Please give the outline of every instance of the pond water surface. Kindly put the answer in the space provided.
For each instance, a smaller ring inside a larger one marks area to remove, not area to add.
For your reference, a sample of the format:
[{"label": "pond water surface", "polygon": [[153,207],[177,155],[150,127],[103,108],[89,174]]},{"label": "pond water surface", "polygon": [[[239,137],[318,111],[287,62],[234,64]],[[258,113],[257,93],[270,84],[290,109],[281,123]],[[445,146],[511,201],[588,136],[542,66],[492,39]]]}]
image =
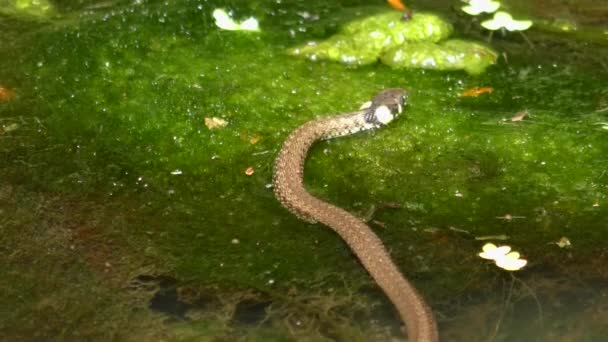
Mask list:
[{"label": "pond water surface", "polygon": [[[281,207],[271,191],[272,165],[281,143],[291,130],[310,119],[356,109],[384,87],[408,88],[411,98],[403,116],[382,130],[319,143],[311,150],[305,173],[306,187],[316,195],[361,216],[374,212],[370,224],[386,245],[401,270],[424,295],[438,321],[442,341],[601,341],[608,333],[608,4],[595,1],[504,1],[503,8],[535,24],[524,32],[489,32],[479,25],[481,19],[461,13],[459,1],[411,1],[411,9],[436,13],[454,25],[453,37],[484,43],[498,52],[498,62],[476,77],[461,71],[397,70],[378,63],[357,68],[289,56],[288,49],[308,41],[328,38],[358,14],[391,8],[383,1],[206,1],[202,0],[52,1],[53,13],[0,12],[0,329],[1,340],[270,341],[377,341],[402,339],[399,316],[344,243],[328,228],[303,222]],[[521,271],[509,272],[478,256],[486,242],[510,246],[529,262]],[[211,13],[217,8],[227,8],[238,21],[253,16],[260,21],[260,32],[226,31],[216,27]],[[493,89],[474,96],[466,95],[484,88]]]}]

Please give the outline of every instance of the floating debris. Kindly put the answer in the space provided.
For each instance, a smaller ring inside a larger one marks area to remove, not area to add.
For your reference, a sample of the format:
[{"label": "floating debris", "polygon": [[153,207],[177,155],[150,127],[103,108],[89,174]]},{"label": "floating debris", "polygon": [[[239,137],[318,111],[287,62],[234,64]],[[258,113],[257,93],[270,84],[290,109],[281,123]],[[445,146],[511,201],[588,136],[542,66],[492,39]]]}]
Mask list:
[{"label": "floating debris", "polygon": [[257,135],[255,135],[251,137],[250,136],[249,143],[253,145],[254,144],[255,144],[260,141],[261,137]]},{"label": "floating debris", "polygon": [[558,247],[563,248],[571,248],[572,246],[571,242],[570,241],[567,237],[561,237],[558,241],[554,242]]},{"label": "floating debris", "polygon": [[243,132],[240,132],[239,137],[242,139],[240,140],[246,141],[252,145],[256,144],[261,140],[261,136],[258,134],[253,133],[249,133],[245,131],[241,131]]},{"label": "floating debris", "polygon": [[405,11],[407,10],[407,7],[399,0],[387,0],[388,4],[395,9]]},{"label": "floating debris", "polygon": [[492,87],[480,87],[478,88],[471,88],[466,90],[460,94],[460,97],[476,97],[482,94],[488,93],[492,93],[495,89]]},{"label": "floating debris", "polygon": [[0,125],[0,135],[2,135],[18,129],[19,128],[19,124],[17,123],[11,123],[4,125]]},{"label": "floating debris", "polygon": [[499,234],[501,235],[491,235],[475,237],[475,240],[481,241],[490,240],[508,240],[509,238],[509,236],[504,234]]},{"label": "floating debris", "polygon": [[527,217],[523,216],[516,216],[507,213],[503,216],[499,216],[495,218],[500,219],[511,222],[513,219],[523,219]]},{"label": "floating debris", "polygon": [[510,118],[510,121],[515,122],[521,121],[527,116],[529,116],[529,114],[528,110],[522,110],[524,111],[517,112],[514,116]]},{"label": "floating debris", "polygon": [[447,228],[450,230],[458,233],[463,233],[469,235],[470,235],[470,232],[466,230],[458,228],[451,226]]},{"label": "floating debris", "polygon": [[8,102],[14,99],[15,97],[15,92],[12,90],[2,86],[0,86],[0,102]]},{"label": "floating debris", "polygon": [[228,125],[228,121],[225,120],[221,118],[215,117],[206,117],[204,120],[205,126],[209,129],[214,129],[226,127]]}]

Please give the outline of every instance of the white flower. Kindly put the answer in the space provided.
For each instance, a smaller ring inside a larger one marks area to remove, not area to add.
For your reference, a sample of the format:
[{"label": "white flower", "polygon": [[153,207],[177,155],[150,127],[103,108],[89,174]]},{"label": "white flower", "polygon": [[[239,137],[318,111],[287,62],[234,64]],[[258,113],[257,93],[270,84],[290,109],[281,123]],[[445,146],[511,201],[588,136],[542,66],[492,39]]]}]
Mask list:
[{"label": "white flower", "polygon": [[245,20],[246,21],[241,22],[240,26],[241,30],[254,31],[259,31],[259,26],[258,22],[255,18],[251,17]]},{"label": "white flower", "polygon": [[508,246],[504,246],[498,247],[491,243],[486,243],[483,247],[483,252],[478,254],[480,255],[479,256],[485,259],[492,260],[502,257],[508,253],[509,253],[511,249],[512,248]]},{"label": "white flower", "polygon": [[516,271],[521,269],[527,264],[527,260],[519,258],[520,254],[517,252],[512,252],[505,255],[504,257],[496,259],[495,262],[497,266],[508,271]]},{"label": "white flower", "polygon": [[215,24],[220,28],[226,30],[238,30],[239,26],[228,14],[225,10],[221,9],[216,9],[213,13],[213,17],[216,19]]},{"label": "white flower", "polygon": [[527,29],[532,26],[532,21],[528,20],[514,20],[510,14],[504,11],[500,11],[495,13],[493,19],[487,20],[482,22],[481,25],[485,28],[489,30],[497,30],[503,28],[509,31],[523,31]]},{"label": "white flower", "polygon": [[471,0],[469,1],[465,1],[468,5],[462,7],[461,10],[470,15],[478,15],[482,13],[494,13],[500,6],[500,2],[496,1],[488,0]]},{"label": "white flower", "polygon": [[496,265],[501,268],[508,271],[516,271],[521,269],[527,264],[527,260],[523,259],[520,259],[520,255],[517,251],[510,252],[512,247],[508,246],[502,246],[498,247],[491,243],[486,243],[482,248],[483,252],[478,255],[485,259],[494,260]]},{"label": "white flower", "polygon": [[240,23],[235,22],[224,9],[215,9],[212,15],[215,19],[215,24],[220,28],[226,30],[232,30],[259,31],[259,26],[258,22],[255,18],[251,17],[245,20]]}]

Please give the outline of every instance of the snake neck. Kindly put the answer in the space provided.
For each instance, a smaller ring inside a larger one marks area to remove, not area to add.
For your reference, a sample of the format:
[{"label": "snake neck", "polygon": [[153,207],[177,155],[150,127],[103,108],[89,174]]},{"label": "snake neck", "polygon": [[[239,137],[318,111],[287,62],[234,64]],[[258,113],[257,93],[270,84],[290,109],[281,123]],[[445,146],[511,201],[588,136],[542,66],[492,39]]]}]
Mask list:
[{"label": "snake neck", "polygon": [[308,203],[299,199],[312,197],[305,189],[303,182],[304,172],[304,166],[308,151],[313,144],[317,141],[353,134],[360,131],[376,127],[365,122],[364,116],[366,112],[362,110],[331,117],[319,119],[307,122],[292,132],[284,142],[275,162],[273,181],[273,187],[275,195],[286,208],[298,217],[312,223],[318,222],[315,216],[317,211],[302,205]]}]

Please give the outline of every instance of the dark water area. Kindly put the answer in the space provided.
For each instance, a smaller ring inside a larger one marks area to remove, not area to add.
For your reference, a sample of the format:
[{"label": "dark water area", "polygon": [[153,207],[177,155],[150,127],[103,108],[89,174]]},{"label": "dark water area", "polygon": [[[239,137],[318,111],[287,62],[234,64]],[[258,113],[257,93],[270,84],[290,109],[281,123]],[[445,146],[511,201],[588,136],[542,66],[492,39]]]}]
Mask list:
[{"label": "dark water area", "polygon": [[[514,0],[501,2],[501,10],[534,23],[525,31],[489,30],[479,25],[492,14],[466,15],[461,1],[406,1],[414,12],[434,13],[453,26],[452,37],[482,44],[496,51],[496,63],[475,76],[460,70],[395,69],[378,62],[358,67],[330,61],[313,61],[289,55],[288,50],[307,42],[327,39],[353,20],[392,8],[384,1],[206,1],[202,0],[16,1],[0,1],[0,272],[0,339],[14,341],[130,340],[135,341],[379,341],[403,339],[400,317],[345,244],[327,227],[305,223],[282,208],[274,197],[271,184],[274,157],[289,132],[310,119],[355,110],[383,88],[407,88],[411,97],[403,115],[383,129],[315,144],[306,163],[305,181],[308,191],[361,217],[366,217],[402,271],[421,292],[436,316],[442,341],[602,341],[608,334],[608,5],[607,1]],[[509,246],[528,263],[519,271],[508,271],[478,256],[487,242]],[[259,32],[220,30],[211,14],[219,7],[228,10],[237,23],[252,16],[259,21]]]}]

